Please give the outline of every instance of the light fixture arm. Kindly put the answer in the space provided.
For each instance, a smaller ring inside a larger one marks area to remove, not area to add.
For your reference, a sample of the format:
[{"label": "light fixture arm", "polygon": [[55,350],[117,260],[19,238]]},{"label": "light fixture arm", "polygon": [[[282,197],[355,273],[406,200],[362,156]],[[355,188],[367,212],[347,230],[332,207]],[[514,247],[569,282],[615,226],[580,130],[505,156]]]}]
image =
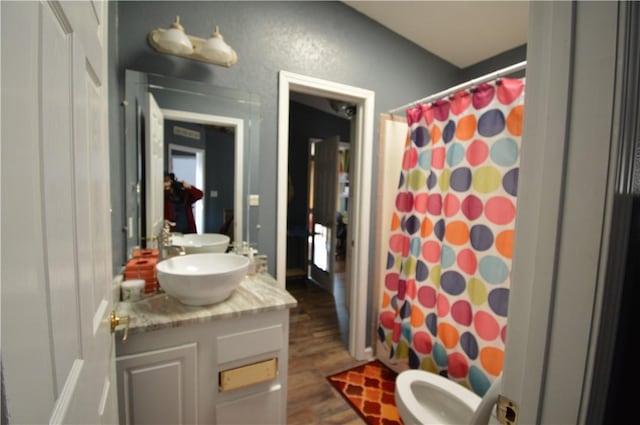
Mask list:
[{"label": "light fixture arm", "polygon": [[184,32],[184,27],[180,24],[180,20],[179,16],[177,16],[175,21],[172,23],[171,27],[182,31]]},{"label": "light fixture arm", "polygon": [[[175,53],[164,47],[160,43],[161,36],[167,29],[158,28],[149,32],[148,39],[151,46],[158,52],[195,60],[220,66],[230,67],[236,63],[238,58],[236,53],[229,45],[230,57],[228,60],[218,60],[205,57],[202,53],[202,48],[207,40],[184,33],[190,41],[193,47],[193,53],[189,54]],[[179,17],[172,25],[173,28],[178,28],[183,29],[179,22]],[[218,37],[222,38],[217,25],[212,37]]]}]

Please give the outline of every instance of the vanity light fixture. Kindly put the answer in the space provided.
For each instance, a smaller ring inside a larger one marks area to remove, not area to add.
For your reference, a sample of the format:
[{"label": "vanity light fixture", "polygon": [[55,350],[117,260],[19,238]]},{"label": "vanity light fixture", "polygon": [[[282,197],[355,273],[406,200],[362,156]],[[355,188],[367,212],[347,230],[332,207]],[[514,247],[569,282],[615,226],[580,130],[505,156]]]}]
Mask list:
[{"label": "vanity light fixture", "polygon": [[149,42],[154,49],[162,53],[174,55],[203,62],[221,66],[229,67],[237,62],[237,54],[224,40],[217,25],[214,32],[207,40],[186,34],[177,16],[176,20],[169,29],[158,28],[149,33]]}]

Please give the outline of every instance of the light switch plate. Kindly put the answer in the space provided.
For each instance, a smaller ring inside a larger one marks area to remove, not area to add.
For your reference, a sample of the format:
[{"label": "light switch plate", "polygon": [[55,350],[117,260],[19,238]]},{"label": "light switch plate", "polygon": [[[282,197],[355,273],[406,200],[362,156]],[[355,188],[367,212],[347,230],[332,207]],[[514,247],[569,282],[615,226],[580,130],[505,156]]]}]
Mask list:
[{"label": "light switch plate", "polygon": [[258,206],[259,204],[259,195],[257,194],[250,194],[248,200],[249,206]]}]

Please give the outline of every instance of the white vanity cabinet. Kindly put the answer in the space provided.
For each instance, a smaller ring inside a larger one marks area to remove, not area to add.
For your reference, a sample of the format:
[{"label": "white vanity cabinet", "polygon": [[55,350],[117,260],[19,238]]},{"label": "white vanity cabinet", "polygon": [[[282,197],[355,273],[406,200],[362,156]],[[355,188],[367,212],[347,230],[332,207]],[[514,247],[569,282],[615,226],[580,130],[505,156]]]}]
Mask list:
[{"label": "white vanity cabinet", "polygon": [[[122,331],[116,336],[116,360],[120,424],[282,424],[286,422],[287,374],[289,326],[289,309],[297,303],[285,290],[273,289],[281,292],[281,299],[276,302],[270,289],[268,295],[236,291],[230,300],[213,307],[205,308],[183,306],[167,295],[157,295],[152,299],[126,305],[119,315],[130,315],[131,321],[128,339],[122,342]],[[255,290],[250,281],[244,289]],[[159,316],[172,316],[170,320],[159,318]],[[259,305],[251,306],[255,300],[260,300]],[[177,310],[171,314],[165,313],[169,310]],[[244,298],[252,298],[249,303]]]}]

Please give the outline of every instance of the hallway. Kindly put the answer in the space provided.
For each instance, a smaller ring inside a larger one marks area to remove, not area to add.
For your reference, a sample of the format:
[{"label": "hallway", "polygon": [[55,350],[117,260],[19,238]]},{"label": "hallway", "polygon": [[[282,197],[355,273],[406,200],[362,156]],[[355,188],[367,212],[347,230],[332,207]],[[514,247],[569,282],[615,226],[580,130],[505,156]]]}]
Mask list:
[{"label": "hallway", "polygon": [[344,298],[344,284],[342,279],[336,279],[336,301],[333,296],[305,278],[287,280],[287,289],[298,301],[298,306],[290,311],[289,375],[288,384],[287,425],[328,424],[361,424],[365,423],[337,391],[326,381],[326,376],[363,363],[355,360],[348,354],[341,329],[348,329],[348,316],[340,304]]}]

